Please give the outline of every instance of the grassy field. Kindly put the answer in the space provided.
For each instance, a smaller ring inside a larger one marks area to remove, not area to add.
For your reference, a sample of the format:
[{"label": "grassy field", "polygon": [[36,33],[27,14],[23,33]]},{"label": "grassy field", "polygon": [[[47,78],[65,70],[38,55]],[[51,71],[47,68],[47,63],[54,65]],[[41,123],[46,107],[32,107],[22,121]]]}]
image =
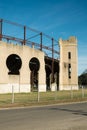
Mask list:
[{"label": "grassy field", "polygon": [[38,92],[24,93],[20,93],[10,94],[12,93],[6,94],[0,94],[0,108],[5,107],[14,107],[25,106],[40,105],[51,104],[58,103],[73,102],[83,101],[87,101],[87,88],[86,90],[85,88],[83,92],[81,89],[77,91],[63,91],[49,92],[51,91],[47,92],[43,92],[39,93]]}]

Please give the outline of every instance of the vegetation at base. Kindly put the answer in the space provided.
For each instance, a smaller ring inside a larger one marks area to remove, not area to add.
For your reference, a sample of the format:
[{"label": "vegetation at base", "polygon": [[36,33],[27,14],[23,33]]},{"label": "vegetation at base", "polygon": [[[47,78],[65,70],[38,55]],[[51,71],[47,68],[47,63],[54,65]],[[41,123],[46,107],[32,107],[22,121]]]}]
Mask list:
[{"label": "vegetation at base", "polygon": [[78,78],[78,82],[79,86],[85,85],[86,89],[87,87],[87,68]]},{"label": "vegetation at base", "polygon": [[80,90],[66,91],[62,91],[50,92],[52,91],[44,92],[39,92],[39,96],[38,93],[38,92],[22,93],[15,93],[14,96],[14,102],[12,101],[13,99],[13,95],[11,93],[7,94],[0,94],[0,108],[16,107],[32,106],[44,105],[53,104],[63,103],[72,102],[87,101],[87,89],[82,90],[81,88]]}]

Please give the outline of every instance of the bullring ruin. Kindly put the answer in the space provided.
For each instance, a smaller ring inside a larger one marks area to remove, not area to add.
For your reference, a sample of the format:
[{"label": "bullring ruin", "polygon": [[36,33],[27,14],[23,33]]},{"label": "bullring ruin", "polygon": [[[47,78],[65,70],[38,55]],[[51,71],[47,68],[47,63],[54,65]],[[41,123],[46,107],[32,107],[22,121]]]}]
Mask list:
[{"label": "bullring ruin", "polygon": [[[64,40],[60,39],[57,41],[53,38],[52,38],[45,34],[28,27],[5,20],[1,19],[0,20],[0,61],[1,59],[0,66],[0,93],[11,93],[12,91],[12,86],[14,86],[14,92],[29,92],[38,90],[41,92],[60,90],[69,90],[72,88],[71,87],[76,90],[78,89],[78,59],[77,44],[77,40],[75,37],[71,37],[67,40]],[[30,31],[34,33],[32,33],[28,32]],[[17,29],[14,28],[18,27],[17,28]],[[8,31],[11,30],[11,32]]]}]

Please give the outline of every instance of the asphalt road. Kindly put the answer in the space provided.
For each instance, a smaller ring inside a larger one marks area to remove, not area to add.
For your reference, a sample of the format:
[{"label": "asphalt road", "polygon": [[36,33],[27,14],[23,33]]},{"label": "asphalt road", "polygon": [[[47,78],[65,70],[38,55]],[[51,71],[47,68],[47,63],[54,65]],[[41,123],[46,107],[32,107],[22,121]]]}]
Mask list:
[{"label": "asphalt road", "polygon": [[0,130],[87,130],[87,103],[81,103],[77,104],[61,105],[48,106],[40,107],[27,108],[15,109],[0,110]]}]

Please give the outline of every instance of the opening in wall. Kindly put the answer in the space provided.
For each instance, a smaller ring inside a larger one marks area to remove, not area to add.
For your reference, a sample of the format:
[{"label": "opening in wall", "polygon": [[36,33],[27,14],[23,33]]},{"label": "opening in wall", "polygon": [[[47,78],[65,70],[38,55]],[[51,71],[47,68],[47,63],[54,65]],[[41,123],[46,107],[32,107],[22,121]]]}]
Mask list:
[{"label": "opening in wall", "polygon": [[68,59],[71,59],[71,52],[68,52]]},{"label": "opening in wall", "polygon": [[71,78],[71,64],[69,64],[68,67],[68,76],[70,80]]},{"label": "opening in wall", "polygon": [[29,67],[31,71],[30,78],[31,87],[31,91],[37,91],[38,89],[38,72],[40,67],[40,63],[38,59],[35,57],[34,57],[30,60],[29,65]]},{"label": "opening in wall", "polygon": [[6,60],[6,63],[7,67],[9,70],[8,74],[17,75],[21,74],[20,73],[19,71],[22,65],[22,61],[20,57],[16,54],[12,54],[8,56]]}]

